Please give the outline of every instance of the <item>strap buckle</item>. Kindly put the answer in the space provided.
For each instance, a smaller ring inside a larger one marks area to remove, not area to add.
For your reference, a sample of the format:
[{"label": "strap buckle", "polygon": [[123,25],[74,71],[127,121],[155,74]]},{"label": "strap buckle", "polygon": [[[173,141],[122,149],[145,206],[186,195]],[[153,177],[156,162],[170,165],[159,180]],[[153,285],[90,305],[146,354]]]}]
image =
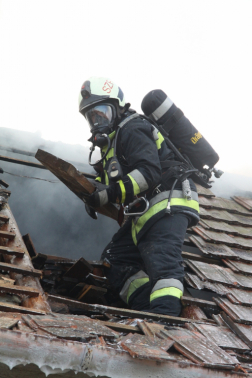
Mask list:
[{"label": "strap buckle", "polygon": [[[127,206],[125,206],[124,211],[124,215],[129,216],[140,216],[146,213],[149,208],[149,202],[146,198],[142,197],[140,197],[138,198]],[[146,206],[144,210],[145,211],[140,212],[136,212],[132,213],[129,212],[131,208],[132,208],[136,205],[140,203],[142,201],[144,201]]]}]

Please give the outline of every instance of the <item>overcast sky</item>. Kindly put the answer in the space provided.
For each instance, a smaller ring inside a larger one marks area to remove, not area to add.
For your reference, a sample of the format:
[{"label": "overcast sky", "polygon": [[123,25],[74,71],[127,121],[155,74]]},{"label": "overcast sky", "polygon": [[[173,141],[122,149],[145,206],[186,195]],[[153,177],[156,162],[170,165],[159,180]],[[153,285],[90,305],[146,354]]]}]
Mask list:
[{"label": "overcast sky", "polygon": [[128,102],[139,112],[143,96],[152,89],[163,89],[208,140],[220,155],[218,167],[223,170],[252,177],[252,122],[251,118],[252,86],[252,1],[248,0],[171,0],[130,0],[124,1],[110,0],[0,0],[0,127],[4,127],[35,132],[39,130],[43,138],[75,144],[87,144],[88,127],[83,118],[78,112],[78,95],[82,83],[91,76],[106,76],[121,87]]}]

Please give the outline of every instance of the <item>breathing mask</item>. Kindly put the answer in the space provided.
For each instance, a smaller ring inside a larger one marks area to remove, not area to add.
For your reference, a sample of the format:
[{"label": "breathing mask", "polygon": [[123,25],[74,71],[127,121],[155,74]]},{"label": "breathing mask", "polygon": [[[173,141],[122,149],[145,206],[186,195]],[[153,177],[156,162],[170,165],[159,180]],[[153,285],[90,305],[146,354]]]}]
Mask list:
[{"label": "breathing mask", "polygon": [[[92,147],[90,148],[89,163],[91,166],[95,165],[104,160],[110,148],[111,144],[110,139],[108,136],[112,131],[114,125],[114,121],[116,117],[116,111],[115,107],[111,104],[100,104],[90,109],[85,113],[85,117],[88,122],[92,135],[91,140],[93,143]],[[100,161],[93,164],[91,162],[91,157],[96,145],[101,148],[107,145],[107,150]]]},{"label": "breathing mask", "polygon": [[88,122],[93,137],[97,134],[109,134],[114,125],[114,121],[116,117],[116,112],[115,107],[111,104],[100,104],[90,109],[85,113],[85,117]]}]

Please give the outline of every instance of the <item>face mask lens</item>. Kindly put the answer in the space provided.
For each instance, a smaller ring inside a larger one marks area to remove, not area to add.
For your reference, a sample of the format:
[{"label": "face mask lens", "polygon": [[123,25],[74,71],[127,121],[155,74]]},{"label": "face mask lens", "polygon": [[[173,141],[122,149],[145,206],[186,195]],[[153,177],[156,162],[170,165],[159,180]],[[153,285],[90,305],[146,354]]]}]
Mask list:
[{"label": "face mask lens", "polygon": [[89,110],[86,114],[86,118],[89,124],[89,125],[91,132],[97,131],[102,128],[110,126],[111,122],[113,118],[113,114],[112,107],[108,105],[99,105]]}]

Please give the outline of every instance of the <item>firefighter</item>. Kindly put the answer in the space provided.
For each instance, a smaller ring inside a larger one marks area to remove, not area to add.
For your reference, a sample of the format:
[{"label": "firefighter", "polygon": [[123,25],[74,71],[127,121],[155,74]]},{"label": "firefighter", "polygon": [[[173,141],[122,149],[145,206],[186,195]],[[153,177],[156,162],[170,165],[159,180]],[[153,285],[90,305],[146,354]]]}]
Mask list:
[{"label": "firefighter", "polygon": [[[179,316],[181,311],[181,297],[183,293],[183,283],[184,271],[182,263],[181,251],[187,228],[197,224],[199,217],[199,208],[197,191],[194,182],[189,178],[192,197],[191,201],[183,197],[181,177],[186,178],[186,171],[181,162],[176,161],[174,154],[166,144],[163,137],[157,128],[130,108],[130,104],[126,103],[122,90],[111,80],[104,78],[91,77],[82,86],[79,98],[79,110],[88,122],[92,135],[91,140],[101,148],[101,158],[102,169],[95,181],[106,184],[106,188],[98,188],[88,199],[89,215],[94,208],[102,206],[110,202],[126,206],[136,201],[136,205],[130,208],[130,212],[136,215],[129,216],[126,222],[113,237],[111,241],[102,254],[102,258],[108,260],[111,266],[106,273],[111,286],[131,309],[175,316]],[[119,164],[111,165],[114,161]]]}]

